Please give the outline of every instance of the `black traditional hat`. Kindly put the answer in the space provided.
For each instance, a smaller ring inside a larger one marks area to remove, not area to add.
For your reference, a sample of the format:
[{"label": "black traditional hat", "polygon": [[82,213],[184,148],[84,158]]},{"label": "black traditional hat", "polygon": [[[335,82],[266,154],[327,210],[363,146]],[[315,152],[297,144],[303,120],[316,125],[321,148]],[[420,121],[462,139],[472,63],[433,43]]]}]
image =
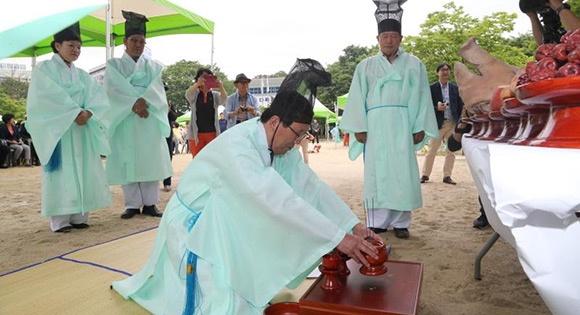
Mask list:
[{"label": "black traditional hat", "polygon": [[122,16],[126,19],[125,26],[125,39],[135,34],[139,34],[145,36],[146,36],[146,23],[149,20],[145,16],[134,12],[126,11],[122,10]]},{"label": "black traditional hat", "polygon": [[319,62],[313,59],[297,59],[296,63],[293,66],[288,74],[280,85],[279,92],[290,90],[296,91],[307,98],[310,102],[313,108],[317,92],[317,88],[320,86],[330,86],[332,82],[331,74],[327,72]]},{"label": "black traditional hat", "polygon": [[79,22],[77,22],[73,24],[64,29],[57,33],[53,36],[54,42],[62,43],[63,41],[70,40],[76,40],[81,41],[80,32],[80,27]]},{"label": "black traditional hat", "polygon": [[405,0],[373,0],[377,7],[375,12],[375,16],[378,26],[378,34],[387,31],[393,31],[397,32],[401,35],[401,23],[403,12],[401,5],[407,1]]}]

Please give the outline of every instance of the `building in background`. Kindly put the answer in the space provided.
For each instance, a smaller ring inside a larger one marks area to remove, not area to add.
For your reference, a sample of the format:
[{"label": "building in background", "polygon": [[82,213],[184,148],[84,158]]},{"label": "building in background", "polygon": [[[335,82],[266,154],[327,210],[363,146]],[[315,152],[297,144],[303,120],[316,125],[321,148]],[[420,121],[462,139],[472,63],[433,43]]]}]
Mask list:
[{"label": "building in background", "polygon": [[26,82],[30,82],[31,76],[31,70],[27,70],[27,65],[23,64],[9,63],[0,63],[0,81],[3,81],[8,78],[12,78],[21,81]]},{"label": "building in background", "polygon": [[250,83],[249,92],[258,98],[259,103],[260,107],[269,107],[273,99],[279,90],[281,84],[284,79],[284,77],[271,78],[268,77],[264,78],[254,78]]}]

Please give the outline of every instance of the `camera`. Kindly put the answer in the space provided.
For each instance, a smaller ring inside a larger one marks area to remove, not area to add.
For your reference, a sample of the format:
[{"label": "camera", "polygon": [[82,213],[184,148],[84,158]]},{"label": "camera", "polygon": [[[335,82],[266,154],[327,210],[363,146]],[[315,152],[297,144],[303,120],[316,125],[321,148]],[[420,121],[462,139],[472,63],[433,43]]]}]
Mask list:
[{"label": "camera", "polygon": [[545,0],[520,0],[519,4],[520,10],[524,13],[536,12],[540,16],[543,27],[543,44],[552,43],[559,43],[561,36],[565,34],[565,31],[562,26],[559,16],[549,5],[549,1]]}]

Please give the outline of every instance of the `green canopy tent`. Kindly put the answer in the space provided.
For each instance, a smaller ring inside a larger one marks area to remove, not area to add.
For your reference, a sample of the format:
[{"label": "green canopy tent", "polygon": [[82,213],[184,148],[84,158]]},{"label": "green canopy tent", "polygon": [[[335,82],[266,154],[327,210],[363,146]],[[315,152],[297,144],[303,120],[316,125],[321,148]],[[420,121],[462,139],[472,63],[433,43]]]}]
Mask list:
[{"label": "green canopy tent", "polygon": [[315,104],[313,108],[314,114],[314,118],[324,118],[322,119],[336,118],[336,114],[329,109],[324,105],[317,99],[315,99]]},{"label": "green canopy tent", "polygon": [[[80,19],[81,33],[84,47],[107,47],[106,56],[109,60],[113,55],[114,46],[121,45],[125,34],[124,29],[125,20],[122,15],[121,10],[137,12],[148,17],[147,30],[147,38],[166,35],[185,34],[214,34],[214,23],[167,0],[108,0],[108,5],[99,9]],[[52,52],[50,45],[54,31],[46,31],[43,27],[35,30],[43,35],[42,39],[10,56],[14,57],[33,57]],[[74,21],[65,25],[61,29],[73,23]],[[213,64],[213,54],[211,63]]]},{"label": "green canopy tent", "polygon": [[177,116],[176,122],[181,123],[190,121],[191,116],[191,112],[189,111],[182,115],[178,117]]},{"label": "green canopy tent", "polygon": [[337,97],[337,102],[338,106],[340,109],[344,109],[346,105],[348,98],[348,93],[345,94]]},{"label": "green canopy tent", "polygon": [[[83,1],[73,0],[56,0],[48,2],[40,2],[33,0],[22,0],[10,3],[10,9],[6,8],[0,12],[0,55],[0,59],[12,56],[34,56],[34,47],[36,47],[42,42],[47,42],[42,46],[46,46],[42,53],[52,52],[50,45],[53,35],[68,26],[88,15],[107,5],[107,0],[87,0]],[[20,12],[25,13],[25,16],[14,17]],[[91,41],[89,37],[83,36],[83,40]],[[27,9],[34,6],[37,10],[31,11]]]}]

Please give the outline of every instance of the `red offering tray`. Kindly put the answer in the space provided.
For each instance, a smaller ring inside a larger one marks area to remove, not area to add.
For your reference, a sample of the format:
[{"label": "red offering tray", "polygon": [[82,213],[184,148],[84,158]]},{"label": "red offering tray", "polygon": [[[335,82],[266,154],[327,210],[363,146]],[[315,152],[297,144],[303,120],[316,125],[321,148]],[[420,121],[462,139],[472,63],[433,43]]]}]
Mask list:
[{"label": "red offering tray", "polygon": [[535,106],[540,105],[565,106],[576,105],[580,105],[580,76],[573,76],[569,77],[557,78],[523,84],[516,88],[516,96],[522,103]]},{"label": "red offering tray", "polygon": [[[523,142],[514,142],[514,144],[523,144],[537,146],[567,148],[580,148],[580,76],[558,78],[524,84],[516,88],[516,95],[520,101],[533,107],[540,105],[544,106],[549,103],[551,109],[551,113],[546,123],[536,137]],[[528,125],[533,126],[533,122],[529,120]]]},{"label": "red offering tray", "polygon": [[486,114],[481,113],[483,114],[477,114],[471,117],[471,121],[472,120],[474,124],[473,128],[479,131],[477,133],[473,132],[473,137],[474,139],[478,139],[484,135],[487,131],[489,126],[489,121],[490,121],[489,116],[490,115]]},{"label": "red offering tray", "polygon": [[276,303],[266,307],[263,313],[265,315],[299,315],[299,304],[295,302],[279,302],[281,303]]},{"label": "red offering tray", "polygon": [[423,264],[414,262],[394,261],[386,261],[388,272],[378,276],[367,276],[360,273],[358,264],[352,260],[346,262],[351,271],[350,275],[342,278],[343,286],[336,290],[324,290],[321,286],[324,275],[321,275],[301,298],[299,302],[299,315],[328,315],[332,314],[355,315],[390,315],[417,314],[423,271]]}]

